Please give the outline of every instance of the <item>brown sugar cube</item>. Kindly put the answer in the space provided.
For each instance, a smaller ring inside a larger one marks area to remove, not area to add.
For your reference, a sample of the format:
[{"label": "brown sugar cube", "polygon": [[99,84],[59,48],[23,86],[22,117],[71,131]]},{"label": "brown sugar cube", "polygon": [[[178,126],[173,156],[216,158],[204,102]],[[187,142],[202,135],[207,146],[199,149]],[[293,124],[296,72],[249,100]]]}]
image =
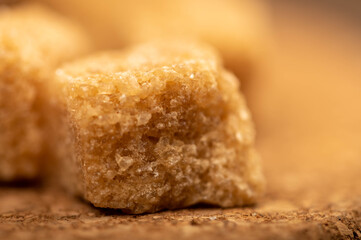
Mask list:
[{"label": "brown sugar cube", "polygon": [[71,23],[59,16],[37,5],[22,5],[14,8],[0,8],[0,181],[6,181],[35,178],[41,174],[43,163],[50,159],[44,159],[45,145],[48,133],[44,129],[44,118],[42,112],[43,107],[48,101],[45,96],[44,83],[50,84],[51,77],[56,66],[61,62],[86,51],[89,45],[84,35]]},{"label": "brown sugar cube", "polygon": [[176,41],[172,42],[160,42],[147,43],[119,52],[106,52],[67,64],[56,71],[57,79],[63,90],[63,101],[69,132],[67,140],[59,142],[70,144],[62,149],[73,151],[73,158],[64,158],[62,172],[67,171],[65,178],[68,182],[67,186],[72,191],[76,190],[97,207],[121,209],[129,213],[140,213],[185,207],[198,203],[212,204],[224,207],[240,206],[254,203],[263,189],[263,181],[259,160],[254,148],[254,130],[250,115],[243,97],[239,92],[237,79],[223,68],[220,58],[211,48],[200,43]]}]

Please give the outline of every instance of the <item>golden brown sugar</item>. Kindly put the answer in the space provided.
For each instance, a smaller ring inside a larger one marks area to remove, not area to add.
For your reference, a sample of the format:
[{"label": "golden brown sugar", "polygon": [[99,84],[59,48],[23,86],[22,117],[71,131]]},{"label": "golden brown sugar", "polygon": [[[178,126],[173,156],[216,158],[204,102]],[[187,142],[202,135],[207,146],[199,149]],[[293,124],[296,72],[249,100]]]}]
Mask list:
[{"label": "golden brown sugar", "polygon": [[45,124],[42,110],[48,101],[45,96],[44,84],[49,82],[53,69],[61,62],[86,51],[89,45],[83,34],[73,24],[37,5],[24,5],[14,8],[0,8],[0,180],[6,181],[33,178],[39,175],[43,164],[42,160],[47,161],[43,157],[47,135],[43,128]]},{"label": "golden brown sugar", "polygon": [[227,207],[254,203],[263,189],[263,180],[258,157],[253,147],[254,131],[250,115],[243,97],[239,92],[237,79],[223,68],[219,56],[210,48],[196,42],[154,42],[143,44],[121,52],[106,52],[67,64],[56,72],[57,78],[63,89],[63,102],[70,130],[66,140],[60,141],[61,146],[65,141],[69,145],[60,149],[74,152],[73,158],[66,158],[61,172],[68,171],[65,177],[71,191],[76,190],[97,207],[117,208],[130,213],[154,212],[163,209],[171,209],[189,206],[198,203],[207,203]]}]

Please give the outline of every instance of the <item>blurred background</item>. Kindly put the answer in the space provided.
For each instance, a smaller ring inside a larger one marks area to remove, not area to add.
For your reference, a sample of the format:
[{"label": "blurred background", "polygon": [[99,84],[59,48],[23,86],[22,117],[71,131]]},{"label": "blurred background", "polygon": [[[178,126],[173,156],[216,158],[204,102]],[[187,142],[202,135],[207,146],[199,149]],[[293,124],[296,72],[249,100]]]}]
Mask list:
[{"label": "blurred background", "polygon": [[[343,203],[361,199],[361,181],[359,175],[361,168],[361,0],[322,0],[318,1],[276,0],[148,0],[121,1],[113,0],[98,1],[94,0],[37,0],[42,3],[78,22],[86,28],[94,39],[98,49],[120,48],[152,38],[169,36],[198,38],[215,46],[224,58],[225,66],[235,73],[239,78],[255,121],[258,135],[257,140],[258,148],[263,159],[264,169],[268,183],[267,197],[286,201],[290,208],[294,205],[307,207],[327,203]],[[3,1],[8,4],[15,1]]]},{"label": "blurred background", "polygon": [[278,0],[267,2],[271,16],[271,29],[272,39],[269,53],[265,58],[259,74],[251,83],[250,89],[246,89],[250,105],[257,123],[259,148],[263,158],[270,192],[275,192],[306,206],[314,204],[337,203],[361,199],[361,181],[359,175],[361,168],[361,9],[361,1],[324,0],[320,1],[287,1]]}]

